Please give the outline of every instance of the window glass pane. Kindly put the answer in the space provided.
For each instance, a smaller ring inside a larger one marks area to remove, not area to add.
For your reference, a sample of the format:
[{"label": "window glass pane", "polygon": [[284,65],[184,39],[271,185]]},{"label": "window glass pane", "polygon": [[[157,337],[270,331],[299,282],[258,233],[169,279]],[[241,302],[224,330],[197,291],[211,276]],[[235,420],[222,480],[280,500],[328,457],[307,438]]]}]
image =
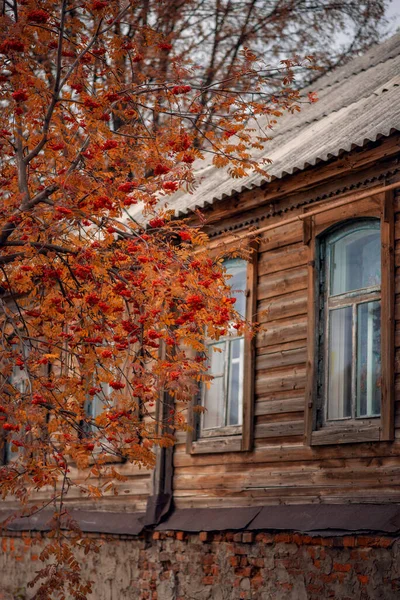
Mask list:
[{"label": "window glass pane", "polygon": [[339,419],[351,416],[351,390],[352,378],[351,374],[352,364],[352,307],[346,307],[330,311],[329,317],[328,376],[328,419]]},{"label": "window glass pane", "polygon": [[357,325],[358,325],[357,342],[357,401],[356,408],[357,410],[356,417],[368,417],[380,415],[381,384],[381,364],[380,341],[380,327],[381,323],[380,306],[380,301],[358,304]]},{"label": "window glass pane", "polygon": [[227,282],[231,287],[233,296],[237,299],[234,307],[242,317],[245,317],[246,307],[246,295],[245,297],[246,284],[247,264],[245,260],[241,259],[227,259],[223,264],[227,271],[227,274],[231,275]]},{"label": "window glass pane", "polygon": [[244,339],[241,338],[230,342],[230,353],[229,376],[228,409],[228,425],[240,425],[242,422],[242,407],[243,385],[243,373],[244,351]]},{"label": "window glass pane", "polygon": [[208,345],[209,369],[209,374],[214,375],[223,375],[225,368],[225,342],[220,343],[212,344]]},{"label": "window glass pane", "polygon": [[[225,417],[224,413],[225,397],[225,387],[224,383],[225,377],[225,361],[227,345],[224,341],[223,343],[210,344],[208,348],[209,356],[209,374],[215,377],[210,383],[208,388],[204,383],[204,390],[203,405],[206,410],[203,416],[203,429],[222,427],[225,425],[224,421]],[[218,353],[212,349],[215,347],[222,351]]]},{"label": "window glass pane", "polygon": [[110,393],[110,387],[108,383],[101,382],[100,385],[102,391],[94,395],[87,398],[84,409],[87,416],[91,418],[93,422],[84,426],[85,433],[89,433],[91,431],[97,431],[94,421],[108,406],[106,401]]},{"label": "window glass pane", "polygon": [[330,245],[330,263],[331,267],[330,290],[331,295],[335,295],[363,288],[380,285],[381,273],[380,240],[380,236],[379,223],[375,226],[366,226],[351,231]]},{"label": "window glass pane", "polygon": [[[10,377],[9,378],[9,382],[17,392],[23,394],[27,391],[28,383],[26,372],[15,366]],[[9,463],[16,460],[18,456],[22,449],[12,445],[11,441],[7,441],[5,445],[5,455],[4,460],[5,464]]]},{"label": "window glass pane", "polygon": [[203,428],[206,429],[220,427],[224,426],[224,379],[221,375],[220,377],[215,377],[211,383],[209,389],[205,389],[204,407],[206,411],[203,416]]}]

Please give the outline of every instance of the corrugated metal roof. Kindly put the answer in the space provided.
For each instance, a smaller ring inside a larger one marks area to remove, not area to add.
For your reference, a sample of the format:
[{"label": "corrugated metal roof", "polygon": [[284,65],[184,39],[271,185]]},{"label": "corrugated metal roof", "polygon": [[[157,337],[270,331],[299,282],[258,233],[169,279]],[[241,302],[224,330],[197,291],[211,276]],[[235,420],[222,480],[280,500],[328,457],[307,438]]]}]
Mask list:
[{"label": "corrugated metal roof", "polygon": [[269,169],[270,179],[254,173],[242,179],[232,179],[225,169],[218,169],[212,165],[212,155],[195,164],[198,184],[193,194],[181,191],[168,199],[169,208],[173,208],[177,217],[197,208],[202,208],[224,198],[261,185],[273,179],[280,178],[339,155],[400,130],[400,32],[380,45],[373,47],[364,55],[320,78],[311,89],[318,93],[319,101],[314,104],[305,104],[300,113],[282,116],[272,133],[273,139],[267,143],[263,151],[255,153],[255,157],[272,159]]}]

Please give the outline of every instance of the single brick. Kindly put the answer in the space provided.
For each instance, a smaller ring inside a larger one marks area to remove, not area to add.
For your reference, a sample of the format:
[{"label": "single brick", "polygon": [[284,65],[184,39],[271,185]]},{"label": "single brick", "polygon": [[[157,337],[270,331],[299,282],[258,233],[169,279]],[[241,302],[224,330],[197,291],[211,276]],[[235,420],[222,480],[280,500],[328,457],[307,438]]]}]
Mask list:
[{"label": "single brick", "polygon": [[326,538],[320,538],[320,542],[321,546],[329,547],[333,547],[334,545],[334,539],[330,537]]},{"label": "single brick", "polygon": [[293,584],[286,582],[277,582],[280,587],[289,591],[292,590],[293,586]]},{"label": "single brick", "polygon": [[333,565],[333,570],[339,572],[347,572],[351,571],[352,567],[351,564],[347,563],[338,563],[334,562]]},{"label": "single brick", "polygon": [[258,533],[255,538],[256,542],[266,544],[272,544],[274,541],[273,535],[268,533]]},{"label": "single brick", "polygon": [[251,588],[255,589],[256,590],[263,586],[264,582],[264,578],[261,575],[257,575],[251,579]]},{"label": "single brick", "polygon": [[230,562],[231,566],[236,567],[239,565],[239,557],[235,556],[231,556],[229,560],[230,560]]},{"label": "single brick", "polygon": [[199,533],[199,539],[201,542],[205,542],[209,541],[210,535],[208,532],[205,532],[203,531]]},{"label": "single brick", "polygon": [[215,556],[212,554],[206,554],[202,559],[202,564],[207,565],[212,565],[215,561]]},{"label": "single brick", "polygon": [[235,573],[237,576],[246,577],[251,577],[252,573],[252,567],[248,566],[247,567],[239,568],[235,569]]},{"label": "single brick", "polygon": [[293,535],[286,533],[280,533],[274,535],[274,541],[277,543],[290,543],[292,540]]},{"label": "single brick", "polygon": [[261,568],[262,568],[265,566],[265,562],[264,558],[252,558],[250,562],[256,567]]},{"label": "single brick", "polygon": [[356,540],[354,536],[344,536],[343,539],[343,546],[346,547],[354,547],[356,544]]}]

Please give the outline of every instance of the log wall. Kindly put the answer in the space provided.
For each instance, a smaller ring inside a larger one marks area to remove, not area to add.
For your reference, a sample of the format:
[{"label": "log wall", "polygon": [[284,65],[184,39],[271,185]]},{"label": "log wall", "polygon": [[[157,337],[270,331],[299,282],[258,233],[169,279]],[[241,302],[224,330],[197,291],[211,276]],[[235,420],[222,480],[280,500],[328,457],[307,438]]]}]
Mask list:
[{"label": "log wall", "polygon": [[[179,438],[174,455],[174,502],[176,507],[239,506],[292,503],[400,502],[400,191],[394,197],[395,221],[395,251],[396,331],[395,440],[391,442],[370,442],[308,447],[304,442],[307,345],[307,272],[308,250],[303,241],[303,226],[301,221],[267,231],[262,237],[258,255],[257,319],[264,326],[256,341],[254,451],[190,455],[186,450],[183,437]],[[375,214],[382,197],[372,196],[317,216],[315,221],[317,233],[335,222]],[[285,214],[268,217],[268,224],[302,213],[304,208],[298,207]],[[260,205],[263,201],[263,193],[260,189],[258,206],[253,191],[250,199],[258,218],[262,220]],[[251,223],[251,210],[246,214],[246,199],[241,217]],[[351,176],[353,182],[362,180],[361,173]],[[371,167],[375,172],[380,169],[375,162]]]}]

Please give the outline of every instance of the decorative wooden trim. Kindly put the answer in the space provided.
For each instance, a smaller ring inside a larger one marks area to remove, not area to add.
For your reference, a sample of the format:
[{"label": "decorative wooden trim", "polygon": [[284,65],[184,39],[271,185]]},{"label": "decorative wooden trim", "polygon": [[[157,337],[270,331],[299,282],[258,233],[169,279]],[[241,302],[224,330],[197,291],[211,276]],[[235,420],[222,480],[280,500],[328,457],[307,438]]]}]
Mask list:
[{"label": "decorative wooden trim", "polygon": [[382,431],[378,418],[378,423],[364,426],[356,427],[351,426],[347,427],[325,427],[319,430],[311,432],[311,441],[312,445],[325,445],[351,443],[356,443],[378,441],[382,440]]},{"label": "decorative wooden trim", "polygon": [[381,409],[382,431],[381,439],[385,441],[392,441],[394,437],[394,357],[395,351],[394,328],[394,307],[395,287],[394,266],[394,224],[393,193],[392,190],[385,192],[383,199],[381,226],[382,252],[381,275],[382,279],[381,284],[382,295],[381,306],[381,357],[382,379],[382,390]]},{"label": "decorative wooden trim", "polygon": [[[243,422],[241,451],[250,451],[253,445],[254,427],[254,401],[255,367],[255,338],[246,335],[244,349],[244,372],[243,395]],[[258,243],[254,241],[250,244],[252,251],[251,260],[249,261],[247,269],[246,294],[247,298],[246,307],[246,320],[253,324],[257,309],[257,283],[258,247]]]},{"label": "decorative wooden trim", "polygon": [[[158,511],[163,512],[169,505],[172,494],[173,462],[173,447],[158,447],[156,451],[156,460],[155,467],[153,471],[153,487],[152,494],[148,499],[146,514],[148,518],[150,511],[154,513],[152,519],[157,520],[154,514]],[[157,433],[161,436],[164,432],[164,425],[167,421],[170,411],[174,406],[174,399],[165,391],[161,391],[156,408],[157,428]],[[165,359],[166,353],[166,346],[163,342],[159,349],[159,355],[161,359]],[[168,426],[168,433],[172,435],[174,431],[173,427]]]},{"label": "decorative wooden trim", "polygon": [[220,436],[222,437],[208,438],[201,438],[194,442],[191,447],[191,454],[217,453],[234,452],[240,452],[242,449],[242,436]]},{"label": "decorative wooden trim", "polygon": [[304,226],[303,232],[304,242],[308,240],[308,292],[307,373],[305,403],[305,423],[304,440],[306,445],[319,445],[381,441],[392,441],[394,437],[394,353],[395,349],[394,332],[394,287],[395,283],[394,272],[394,230],[393,185],[380,198],[371,193],[371,201],[378,199],[377,210],[372,207],[357,216],[381,216],[381,250],[382,262],[381,301],[381,345],[382,367],[382,387],[381,418],[368,425],[327,427],[316,430],[315,424],[316,412],[317,346],[318,286],[318,277],[316,265],[317,234],[319,235],[335,223],[339,223],[342,219],[333,219],[331,223],[317,226],[315,221]]},{"label": "decorative wooden trim", "polygon": [[196,416],[193,410],[194,403],[196,399],[192,399],[194,400],[189,404],[187,412],[187,418],[188,430],[186,436],[186,453],[190,454],[193,450],[193,445],[196,440]]},{"label": "decorative wooden trim", "polygon": [[[249,451],[253,448],[254,430],[254,389],[255,367],[255,338],[246,334],[244,344],[244,368],[243,391],[243,409],[241,433],[236,435],[223,435],[222,429],[220,437],[216,430],[215,435],[197,439],[196,427],[197,423],[197,416],[194,410],[195,398],[188,409],[188,421],[189,429],[186,438],[186,452],[190,454],[203,453]],[[257,309],[257,276],[258,254],[258,240],[246,240],[246,249],[251,249],[251,256],[247,263],[246,286],[246,320],[250,323],[254,322]],[[222,244],[213,250],[212,255],[222,254],[229,250],[229,245]]]},{"label": "decorative wooden trim", "polygon": [[306,375],[305,406],[305,417],[304,440],[305,444],[310,445],[315,412],[314,407],[316,380],[316,313],[317,315],[316,306],[317,299],[316,286],[316,252],[315,225],[313,217],[310,217],[303,222],[308,225],[304,228],[304,238],[308,238],[308,263],[307,267],[308,271],[308,280],[307,287],[308,291],[307,308],[308,321],[307,322],[307,352]]},{"label": "decorative wooden trim", "polygon": [[306,217],[303,221],[303,244],[308,246],[312,238],[313,232],[313,221],[312,217]]}]

